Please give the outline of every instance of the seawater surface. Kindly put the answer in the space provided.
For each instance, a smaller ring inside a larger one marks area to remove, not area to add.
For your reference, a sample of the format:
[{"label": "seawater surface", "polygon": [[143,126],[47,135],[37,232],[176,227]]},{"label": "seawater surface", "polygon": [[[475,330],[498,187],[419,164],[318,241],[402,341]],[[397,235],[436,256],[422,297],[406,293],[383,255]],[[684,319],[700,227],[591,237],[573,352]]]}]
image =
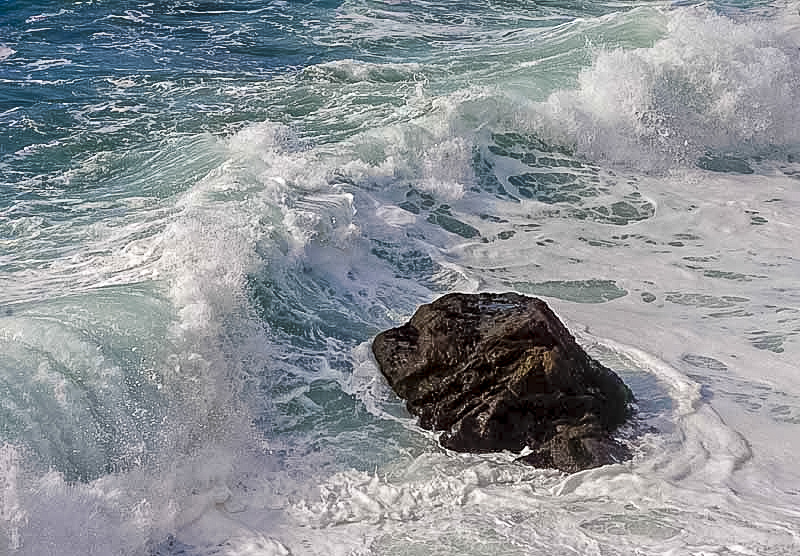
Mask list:
[{"label": "seawater surface", "polygon": [[[378,1],[11,0],[0,5],[0,553],[12,555],[382,555],[791,556],[800,553],[800,371],[800,6],[795,2],[733,1],[506,2]],[[406,321],[418,305],[450,291],[513,291],[545,297],[588,351],[622,376],[638,397],[638,422],[627,433],[634,460],[570,475],[518,465],[514,454],[466,455],[440,449],[434,435],[418,428],[382,380],[368,348],[376,332]]]}]

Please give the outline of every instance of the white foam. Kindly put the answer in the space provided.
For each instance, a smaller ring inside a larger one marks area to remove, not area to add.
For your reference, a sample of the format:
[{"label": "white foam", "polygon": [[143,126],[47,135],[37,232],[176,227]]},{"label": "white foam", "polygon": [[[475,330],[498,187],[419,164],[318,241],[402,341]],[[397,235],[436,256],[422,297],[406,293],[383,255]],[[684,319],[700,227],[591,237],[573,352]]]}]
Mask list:
[{"label": "white foam", "polygon": [[[89,212],[117,210],[122,216],[74,230],[73,243],[86,253],[70,252],[47,267],[14,276],[13,301],[41,302],[40,292],[81,293],[80,302],[55,314],[56,304],[45,304],[47,326],[12,315],[2,325],[6,341],[24,340],[26,346],[72,368],[94,368],[111,389],[96,388],[104,404],[128,411],[113,353],[130,348],[147,371],[135,385],[152,387],[172,403],[159,422],[156,455],[133,441],[124,457],[127,467],[81,484],[33,467],[13,445],[0,448],[0,541],[24,554],[143,554],[162,548],[193,554],[755,554],[798,546],[795,461],[798,450],[793,423],[774,424],[770,417],[791,412],[798,392],[796,338],[788,321],[796,304],[797,181],[785,175],[709,176],[705,171],[660,179],[619,173],[598,204],[636,192],[655,206],[654,215],[623,226],[569,217],[566,207],[533,200],[504,203],[486,192],[474,193],[473,156],[488,130],[515,129],[526,112],[550,127],[551,137],[578,144],[580,155],[643,167],[670,167],[704,148],[755,150],[759,145],[796,141],[796,129],[777,121],[777,113],[796,123],[797,93],[784,87],[798,76],[791,52],[796,35],[770,22],[745,22],[680,7],[664,16],[671,24],[654,48],[599,52],[573,91],[555,93],[547,104],[532,105],[480,86],[437,97],[430,92],[432,75],[416,76],[416,64],[386,67],[347,61],[307,70],[298,80],[343,81],[334,87],[408,86],[408,102],[400,107],[363,108],[351,122],[335,103],[308,127],[333,117],[364,131],[318,145],[304,143],[292,129],[268,122],[245,127],[226,140],[205,136],[138,164],[137,187],[153,194],[119,202],[60,200]],[[635,461],[571,475],[519,466],[511,453],[488,456],[451,454],[437,447],[434,435],[419,430],[380,377],[366,342],[354,347],[378,328],[402,321],[433,289],[510,289],[513,284],[610,278],[628,295],[592,306],[553,298],[552,303],[585,340],[628,362],[630,376],[658,386],[635,392],[650,408],[647,422],[659,429],[635,440]],[[400,206],[410,186],[463,212],[482,237],[468,242]],[[252,314],[248,279],[261,279],[304,332]],[[39,392],[53,393],[48,408],[68,408],[71,394],[63,377],[38,366]],[[664,96],[680,81],[708,93],[712,102],[689,113],[681,109],[692,98]],[[326,413],[327,382],[340,383],[344,431]],[[140,298],[139,314],[124,303],[91,304],[123,284]],[[397,37],[393,28],[344,15],[338,23],[367,26],[367,38]],[[758,347],[754,332],[786,333],[783,355]],[[17,235],[35,241],[43,235],[43,220],[16,220]],[[184,185],[174,167],[199,167],[199,177]],[[741,405],[768,389],[758,416]],[[109,335],[95,344],[63,324]],[[688,361],[716,360],[717,369],[692,369]],[[396,249],[396,260],[379,259],[371,250]],[[179,184],[177,192],[158,189],[156,183]],[[272,416],[265,408],[288,407],[285,415]],[[116,312],[110,322],[96,317],[105,309]],[[70,228],[51,229],[50,236],[68,236]],[[255,415],[267,432],[250,430]],[[470,27],[433,29],[451,35]]]},{"label": "white foam", "polygon": [[457,137],[444,140],[434,145],[424,153],[422,160],[422,178],[419,183],[420,189],[434,194],[444,200],[456,200],[462,197],[464,193],[464,186],[474,181],[474,176],[471,169],[472,146],[462,138]]},{"label": "white foam", "polygon": [[62,9],[57,12],[44,13],[28,17],[24,22],[29,24],[42,21],[53,17],[57,17],[63,15],[67,13],[71,13],[71,10]]},{"label": "white foam", "polygon": [[542,107],[552,137],[566,144],[575,144],[581,154],[593,160],[628,164],[649,169],[692,163],[707,150],[750,154],[766,148],[792,146],[800,144],[800,98],[796,84],[800,74],[800,63],[796,55],[799,44],[796,34],[773,18],[762,20],[734,20],[698,6],[669,11],[666,35],[649,48],[597,50],[592,66],[580,73],[578,90],[555,92]]},{"label": "white foam", "polygon": [[[35,72],[40,71],[44,71],[63,66],[71,65],[75,62],[69,59],[61,58],[59,59],[42,59],[26,64],[26,70]],[[29,80],[28,83],[33,82]]]},{"label": "white foam", "polygon": [[[285,554],[280,544],[256,532],[242,533],[221,521],[225,533],[191,529],[192,522],[212,516],[218,506],[235,513],[238,504],[227,494],[230,480],[239,473],[236,454],[253,441],[248,401],[241,389],[252,364],[259,368],[269,361],[270,347],[260,324],[252,319],[244,280],[265,262],[261,257],[277,247],[264,239],[282,225],[280,210],[291,211],[283,202],[292,189],[298,197],[319,187],[313,175],[303,171],[304,152],[293,153],[280,127],[265,125],[246,130],[222,144],[223,163],[175,198],[171,209],[160,215],[148,202],[132,201],[122,227],[95,236],[103,249],[91,249],[88,260],[64,261],[64,273],[95,284],[106,274],[107,290],[84,289],[81,299],[66,294],[64,311],[57,311],[54,299],[48,302],[49,319],[39,319],[34,308],[7,317],[0,329],[0,341],[8,341],[8,355],[16,345],[33,367],[42,354],[55,365],[40,366],[30,380],[39,381],[38,391],[54,400],[49,412],[67,414],[61,429],[65,442],[47,444],[34,437],[23,439],[42,449],[53,463],[74,462],[76,475],[96,475],[104,466],[104,440],[66,425],[89,426],[98,410],[117,427],[110,449],[128,449],[106,464],[122,469],[84,484],[72,484],[57,471],[41,475],[36,465],[44,454],[31,454],[31,472],[18,480],[10,471],[1,491],[7,543],[17,546],[19,554],[43,554],[57,545],[66,554],[142,554],[178,530],[208,544],[236,538],[244,554]],[[148,313],[133,320],[141,329],[126,331],[139,342],[129,348],[151,367],[145,376],[129,377],[115,359],[123,347],[115,329],[158,297],[157,287],[143,287],[139,306],[118,314],[105,315],[97,297],[108,295],[107,309],[117,310],[127,302],[121,294],[114,298],[114,285],[127,284],[141,276],[157,276],[171,307],[167,314]],[[351,195],[343,194],[308,198],[328,212],[327,237],[343,241],[352,228]],[[155,389],[157,400],[133,401],[124,384],[135,379],[137,396]],[[184,150],[202,152],[210,146],[201,142]],[[144,424],[157,417],[152,430],[143,431]],[[76,305],[85,323],[68,310]],[[106,334],[111,346],[101,342]],[[74,388],[77,376],[82,389]],[[145,438],[139,445],[137,431]]]},{"label": "white foam", "polygon": [[24,524],[27,513],[21,508],[18,491],[19,469],[21,457],[18,449],[12,445],[6,443],[0,447],[0,525],[0,545],[4,546],[9,550],[19,549],[21,543],[20,534],[20,527]]},{"label": "white foam", "polygon": [[16,51],[11,48],[4,45],[0,45],[0,61],[2,61],[6,59],[11,57],[12,55],[16,53]]},{"label": "white foam", "polygon": [[417,63],[372,63],[349,59],[328,62],[307,67],[302,71],[305,77],[315,79],[330,79],[337,82],[354,83],[365,81],[384,83],[391,83],[409,81],[414,81],[423,67]]}]

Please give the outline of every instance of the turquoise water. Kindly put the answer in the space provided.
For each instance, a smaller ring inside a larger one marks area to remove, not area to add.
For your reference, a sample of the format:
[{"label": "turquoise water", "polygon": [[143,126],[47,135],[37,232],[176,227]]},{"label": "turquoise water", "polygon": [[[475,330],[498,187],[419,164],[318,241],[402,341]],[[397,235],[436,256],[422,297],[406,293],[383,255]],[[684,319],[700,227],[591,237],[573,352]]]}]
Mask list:
[{"label": "turquoise water", "polygon": [[[7,2],[0,6],[0,548],[12,555],[535,554],[627,555],[790,555],[800,550],[796,460],[800,425],[798,219],[800,215],[800,16],[797,2],[441,2],[371,1],[305,2],[89,1]],[[516,465],[513,454],[474,456],[446,452],[412,421],[380,377],[368,349],[376,332],[405,321],[418,305],[449,291],[508,291],[544,296],[588,350],[626,378],[640,402],[639,432],[628,431],[634,461],[570,476]]]}]

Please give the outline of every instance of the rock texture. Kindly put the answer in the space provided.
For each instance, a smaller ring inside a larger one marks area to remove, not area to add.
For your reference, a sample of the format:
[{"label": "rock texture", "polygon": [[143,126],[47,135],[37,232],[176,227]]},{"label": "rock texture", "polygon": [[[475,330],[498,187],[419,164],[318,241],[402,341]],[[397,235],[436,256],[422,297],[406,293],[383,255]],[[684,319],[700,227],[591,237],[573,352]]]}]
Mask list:
[{"label": "rock texture", "polygon": [[550,467],[572,472],[625,459],[629,454],[610,434],[631,415],[632,393],[617,375],[588,356],[556,316],[542,300],[513,293],[450,294],[419,308],[407,324],[378,334],[372,348],[382,373],[423,428],[441,431],[440,444],[450,449],[463,452],[521,451],[527,445],[532,451],[522,460],[539,467]]}]

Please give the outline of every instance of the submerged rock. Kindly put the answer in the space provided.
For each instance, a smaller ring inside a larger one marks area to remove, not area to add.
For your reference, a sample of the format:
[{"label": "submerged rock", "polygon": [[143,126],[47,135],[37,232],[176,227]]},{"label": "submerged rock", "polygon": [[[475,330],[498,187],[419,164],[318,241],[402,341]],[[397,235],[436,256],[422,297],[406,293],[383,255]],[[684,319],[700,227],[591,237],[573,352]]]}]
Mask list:
[{"label": "submerged rock", "polygon": [[517,452],[528,446],[532,451],[521,459],[535,466],[556,468],[570,472],[623,460],[630,455],[611,435],[631,414],[632,393],[617,375],[587,355],[543,300],[512,293],[483,293],[479,294],[449,294],[419,308],[407,324],[381,333],[374,340],[372,349],[382,373],[398,396],[406,400],[409,412],[418,417],[423,428],[442,432],[440,445],[456,451],[479,453],[507,450]]}]

